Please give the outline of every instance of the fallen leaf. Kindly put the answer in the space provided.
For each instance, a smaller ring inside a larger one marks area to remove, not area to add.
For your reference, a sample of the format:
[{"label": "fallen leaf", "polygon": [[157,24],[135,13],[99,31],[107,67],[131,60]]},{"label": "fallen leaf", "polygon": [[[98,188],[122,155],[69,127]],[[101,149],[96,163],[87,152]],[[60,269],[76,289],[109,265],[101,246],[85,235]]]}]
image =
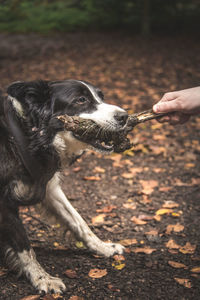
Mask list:
[{"label": "fallen leaf", "polygon": [[200,267],[195,267],[191,269],[191,272],[198,273],[200,273]]},{"label": "fallen leaf", "polygon": [[181,263],[173,261],[168,261],[168,264],[173,267],[176,268],[182,268],[186,269],[189,268],[185,265]]},{"label": "fallen leaf", "polygon": [[150,254],[155,251],[157,251],[157,249],[146,247],[142,248],[136,248],[132,250],[134,253],[141,253]]},{"label": "fallen leaf", "polygon": [[165,169],[163,168],[155,168],[152,170],[156,173],[166,172],[165,171]]},{"label": "fallen leaf", "polygon": [[155,215],[154,218],[158,223],[161,219],[161,215]]},{"label": "fallen leaf", "polygon": [[107,275],[107,270],[105,269],[100,269],[94,268],[96,269],[91,269],[88,274],[89,277],[95,278],[99,278],[103,277]]},{"label": "fallen leaf", "polygon": [[148,198],[149,197],[145,194],[141,195],[143,196],[143,198],[141,202],[145,204],[153,202],[152,201],[152,200]]},{"label": "fallen leaf", "polygon": [[85,248],[85,246],[82,241],[77,241],[75,244],[77,248]]},{"label": "fallen leaf", "polygon": [[69,300],[84,300],[84,298],[79,296],[74,295],[70,297]]},{"label": "fallen leaf", "polygon": [[152,220],[154,216],[145,214],[142,214],[138,216],[138,219],[143,221],[147,221]]},{"label": "fallen leaf", "polygon": [[105,173],[105,169],[102,168],[98,166],[97,165],[94,169],[94,172],[99,173]]},{"label": "fallen leaf", "polygon": [[89,181],[99,181],[102,179],[100,177],[96,176],[86,176],[82,179]]},{"label": "fallen leaf", "polygon": [[132,203],[124,203],[123,206],[125,208],[135,210],[136,208],[136,204]]},{"label": "fallen leaf", "polygon": [[120,240],[119,243],[124,246],[129,246],[135,244],[137,244],[137,240],[135,239],[123,239],[125,240]]},{"label": "fallen leaf", "polygon": [[176,224],[171,224],[167,226],[166,230],[166,234],[171,234],[172,231],[176,232],[180,232],[184,230],[184,226],[178,223]]},{"label": "fallen leaf", "polygon": [[131,173],[122,173],[121,177],[122,176],[124,178],[129,179],[133,178],[133,174]]},{"label": "fallen leaf", "polygon": [[47,295],[43,296],[43,300],[55,300],[56,299],[53,295],[49,294],[45,294]]},{"label": "fallen leaf", "polygon": [[40,299],[40,295],[30,295],[25,297],[24,297],[19,300],[39,300]]},{"label": "fallen leaf", "polygon": [[116,261],[121,261],[125,260],[125,257],[122,255],[117,254],[113,256],[113,259]]},{"label": "fallen leaf", "polygon": [[173,201],[169,200],[167,202],[166,200],[162,206],[164,208],[170,208],[168,209],[173,208],[179,207],[179,204]]},{"label": "fallen leaf", "polygon": [[184,168],[189,169],[190,168],[194,168],[195,166],[195,164],[193,163],[186,163],[184,166]]},{"label": "fallen leaf", "polygon": [[106,214],[100,214],[92,218],[92,224],[94,225],[104,223],[104,220],[106,216]]},{"label": "fallen leaf", "polygon": [[100,209],[97,209],[96,212],[99,212],[108,213],[112,212],[112,210],[117,208],[117,206],[113,205],[110,205],[106,206]]},{"label": "fallen leaf", "polygon": [[152,230],[144,233],[147,235],[151,235],[155,236],[158,235],[158,231],[156,230]]},{"label": "fallen leaf", "polygon": [[147,224],[147,222],[139,219],[140,218],[138,218],[134,216],[131,218],[131,221],[138,225],[143,225]]},{"label": "fallen leaf", "polygon": [[191,283],[189,279],[177,278],[175,276],[174,280],[175,278],[175,281],[184,286],[188,288],[191,288],[192,287]]},{"label": "fallen leaf", "polygon": [[112,291],[116,292],[120,292],[120,289],[114,287],[113,285],[109,284],[108,283],[108,288]]},{"label": "fallen leaf", "polygon": [[112,265],[115,269],[120,270],[121,270],[125,267],[125,263],[121,263],[121,261],[116,261],[112,263]]},{"label": "fallen leaf", "polygon": [[200,183],[200,178],[192,178],[192,185],[199,185]]},{"label": "fallen leaf", "polygon": [[171,239],[165,244],[167,248],[172,249],[179,249],[181,246],[176,243],[173,239]]},{"label": "fallen leaf", "polygon": [[166,209],[168,208],[164,209],[160,209],[156,211],[156,215],[162,215],[171,213],[174,211],[171,209]]},{"label": "fallen leaf", "polygon": [[143,188],[142,189],[142,193],[147,194],[145,195],[150,195],[154,190],[155,187],[158,186],[158,182],[154,180],[147,180],[149,181],[144,180],[140,180],[140,184],[141,184]]},{"label": "fallen leaf", "polygon": [[163,192],[167,192],[172,189],[171,185],[170,187],[168,186],[164,186],[166,187],[161,187],[160,186],[159,191]]},{"label": "fallen leaf", "polygon": [[191,245],[190,242],[187,242],[184,246],[179,249],[180,252],[184,254],[193,254],[194,253],[196,249],[196,245]]},{"label": "fallen leaf", "polygon": [[65,275],[69,278],[74,279],[72,278],[77,278],[77,274],[75,270],[69,269],[68,269],[64,272],[64,276]]}]

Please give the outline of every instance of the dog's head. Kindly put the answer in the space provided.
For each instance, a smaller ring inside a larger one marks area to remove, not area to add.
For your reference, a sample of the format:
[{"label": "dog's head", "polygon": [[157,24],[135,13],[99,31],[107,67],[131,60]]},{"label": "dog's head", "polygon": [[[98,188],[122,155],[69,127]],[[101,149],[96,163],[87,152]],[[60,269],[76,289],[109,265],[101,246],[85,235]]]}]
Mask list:
[{"label": "dog's head", "polygon": [[[66,80],[64,81],[58,81],[50,82],[44,81],[22,82],[16,82],[9,86],[7,91],[10,96],[13,97],[13,104],[18,113],[23,114],[23,111],[29,112],[33,110],[34,112],[51,113],[52,115],[61,115],[66,114],[70,116],[76,115],[88,119],[95,121],[95,122],[106,130],[115,131],[121,131],[126,125],[128,116],[126,112],[118,106],[107,104],[105,103],[103,94],[101,90],[86,82],[77,80]],[[65,133],[65,139],[78,142],[76,137],[69,133]],[[105,146],[105,151],[109,151],[109,147]]]}]

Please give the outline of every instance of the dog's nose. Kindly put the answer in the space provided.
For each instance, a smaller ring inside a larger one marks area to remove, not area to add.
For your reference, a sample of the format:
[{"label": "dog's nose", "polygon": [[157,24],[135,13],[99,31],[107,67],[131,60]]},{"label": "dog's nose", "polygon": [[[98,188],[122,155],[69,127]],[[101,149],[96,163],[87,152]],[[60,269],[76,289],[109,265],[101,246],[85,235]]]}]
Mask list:
[{"label": "dog's nose", "polygon": [[128,118],[128,113],[124,111],[125,112],[121,111],[123,112],[117,112],[114,116],[114,117],[122,127],[123,126],[125,125]]}]

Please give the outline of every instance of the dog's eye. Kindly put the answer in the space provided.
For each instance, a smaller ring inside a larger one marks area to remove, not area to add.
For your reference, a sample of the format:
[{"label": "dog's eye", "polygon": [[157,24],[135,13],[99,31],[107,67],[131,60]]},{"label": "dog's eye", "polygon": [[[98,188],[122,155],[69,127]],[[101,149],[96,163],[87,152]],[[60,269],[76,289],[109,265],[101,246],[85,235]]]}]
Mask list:
[{"label": "dog's eye", "polygon": [[80,104],[84,104],[87,100],[85,97],[81,97],[77,99],[76,103]]}]

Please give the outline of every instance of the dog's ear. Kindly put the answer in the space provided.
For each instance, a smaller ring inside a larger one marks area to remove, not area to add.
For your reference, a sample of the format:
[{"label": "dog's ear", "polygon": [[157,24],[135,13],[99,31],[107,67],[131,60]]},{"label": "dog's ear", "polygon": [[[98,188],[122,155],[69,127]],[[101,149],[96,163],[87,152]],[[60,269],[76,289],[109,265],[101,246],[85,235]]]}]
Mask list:
[{"label": "dog's ear", "polygon": [[49,85],[47,81],[39,80],[38,81],[24,82],[15,82],[8,86],[7,91],[8,95],[9,95],[17,99],[19,102],[24,103],[28,103],[32,102],[37,103],[43,103],[49,100],[50,100],[50,89]]}]

